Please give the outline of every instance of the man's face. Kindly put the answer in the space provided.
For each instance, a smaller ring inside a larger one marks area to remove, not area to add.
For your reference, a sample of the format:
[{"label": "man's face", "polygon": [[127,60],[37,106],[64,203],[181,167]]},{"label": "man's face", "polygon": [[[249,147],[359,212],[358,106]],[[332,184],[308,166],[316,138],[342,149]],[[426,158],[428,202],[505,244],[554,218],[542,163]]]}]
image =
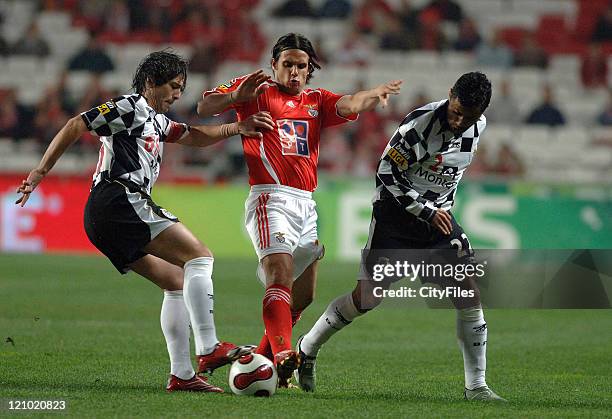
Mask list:
[{"label": "man's face", "polygon": [[149,105],[158,113],[165,113],[169,111],[172,104],[181,97],[185,80],[183,76],[180,75],[162,85],[158,86],[154,86],[151,82],[147,81],[147,87],[144,95]]},{"label": "man's face", "polygon": [[456,135],[462,133],[475,123],[479,119],[482,114],[480,107],[464,107],[460,102],[458,98],[450,96],[447,114],[447,120],[451,130]]},{"label": "man's face", "polygon": [[289,49],[281,52],[278,60],[272,60],[272,64],[275,74],[276,80],[280,85],[283,92],[293,95],[298,95],[305,87],[308,74],[308,69],[309,57],[307,53],[301,50],[295,49]]}]

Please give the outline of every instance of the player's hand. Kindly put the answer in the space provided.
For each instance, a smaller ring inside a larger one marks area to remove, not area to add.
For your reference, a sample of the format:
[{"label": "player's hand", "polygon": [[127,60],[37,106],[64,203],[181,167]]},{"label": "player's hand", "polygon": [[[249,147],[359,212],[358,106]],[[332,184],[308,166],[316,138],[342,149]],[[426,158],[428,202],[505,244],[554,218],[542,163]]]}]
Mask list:
[{"label": "player's hand", "polygon": [[31,194],[45,176],[40,170],[34,168],[29,174],[26,180],[23,180],[21,186],[17,189],[17,193],[21,193],[22,195],[14,204],[18,204],[22,207],[25,205]]},{"label": "player's hand", "polygon": [[403,81],[401,80],[395,80],[382,84],[375,88],[376,93],[379,98],[382,108],[386,107],[388,104],[389,95],[397,95],[400,93],[401,85]]},{"label": "player's hand", "polygon": [[261,130],[271,130],[275,128],[275,124],[269,112],[262,112],[257,113],[250,116],[246,119],[238,123],[239,129],[239,134],[250,137],[256,137],[262,140],[263,136]]},{"label": "player's hand", "polygon": [[244,102],[255,98],[265,91],[265,87],[263,83],[270,81],[271,77],[264,73],[263,69],[260,69],[253,73],[249,74],[235,92],[233,92],[233,99],[235,103]]},{"label": "player's hand", "polygon": [[452,231],[452,226],[451,217],[449,213],[441,209],[437,209],[433,217],[431,224],[444,234],[449,236]]}]

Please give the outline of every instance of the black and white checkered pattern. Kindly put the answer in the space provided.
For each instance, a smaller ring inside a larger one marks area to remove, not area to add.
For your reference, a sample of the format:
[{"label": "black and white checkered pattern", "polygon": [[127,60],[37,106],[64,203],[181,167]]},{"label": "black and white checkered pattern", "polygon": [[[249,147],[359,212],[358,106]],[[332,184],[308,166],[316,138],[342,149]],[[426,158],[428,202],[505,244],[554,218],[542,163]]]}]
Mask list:
[{"label": "black and white checkered pattern", "polygon": [[486,119],[484,115],[461,135],[455,136],[448,127],[446,114],[448,106],[448,99],[428,104],[408,114],[390,140],[382,155],[377,168],[377,190],[374,201],[392,196],[407,211],[424,220],[430,221],[438,207],[448,211],[452,207],[457,186],[467,168],[471,162],[478,145],[479,138],[486,126]]},{"label": "black and white checkered pattern", "polygon": [[98,164],[93,177],[95,187],[103,178],[112,179],[124,179],[137,185],[148,195],[158,176],[163,150],[163,142],[175,142],[189,131],[188,125],[177,123],[168,119],[165,115],[156,113],[148,104],[145,98],[137,94],[120,96],[80,114],[90,132],[99,136],[102,143]]}]

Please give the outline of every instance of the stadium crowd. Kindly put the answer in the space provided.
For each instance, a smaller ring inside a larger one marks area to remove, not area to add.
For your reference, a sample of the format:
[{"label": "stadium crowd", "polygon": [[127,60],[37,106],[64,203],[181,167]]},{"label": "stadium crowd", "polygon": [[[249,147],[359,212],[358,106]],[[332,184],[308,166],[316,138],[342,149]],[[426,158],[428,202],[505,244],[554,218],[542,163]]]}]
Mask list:
[{"label": "stadium crowd", "polygon": [[[256,68],[267,54],[270,42],[261,22],[253,11],[261,5],[259,0],[115,0],[93,2],[81,0],[36,0],[36,13],[21,37],[10,42],[0,30],[0,53],[3,58],[18,56],[48,57],[53,51],[37,24],[36,15],[45,12],[69,12],[73,27],[85,28],[90,36],[86,45],[65,60],[64,70],[56,81],[50,84],[37,103],[28,104],[20,102],[17,87],[0,85],[0,138],[9,138],[15,142],[33,138],[42,149],[71,116],[95,106],[107,98],[125,93],[105,86],[102,75],[116,70],[117,64],[108,50],[108,46],[135,43],[189,45],[190,74],[203,74],[212,83],[220,82],[218,72],[221,65],[228,62],[251,63],[244,73]],[[609,89],[609,61],[612,48],[612,7],[607,1],[591,0],[577,1],[578,17],[573,27],[564,21],[561,31],[559,20],[553,15],[542,18],[537,30],[496,26],[485,33],[462,6],[462,2],[453,0],[401,1],[371,0],[356,2],[345,0],[287,0],[265,10],[270,18],[303,18],[315,21],[330,20],[342,25],[345,36],[334,50],[322,39],[314,39],[323,66],[322,79],[327,65],[367,69],[381,52],[454,51],[466,53],[478,68],[510,71],[521,68],[548,68],[551,56],[571,53],[580,57],[579,78],[584,91]],[[320,166],[323,172],[356,176],[370,176],[388,139],[389,129],[381,129],[402,120],[405,114],[425,103],[443,98],[433,96],[426,86],[414,87],[408,82],[405,95],[411,96],[408,108],[392,100],[389,109],[362,115],[357,122],[341,128],[327,130],[322,145]],[[532,109],[522,110],[510,79],[506,78],[495,87],[491,107],[486,113],[489,122],[509,125],[532,124],[555,127],[567,125],[569,119],[555,97],[555,84],[543,83],[539,102]],[[207,150],[167,155],[174,169],[208,167],[208,181],[221,181],[244,175],[245,167],[239,142],[232,139],[215,147],[214,151]],[[520,175],[524,172],[524,165],[513,146],[506,144],[492,154],[481,151],[481,157],[469,174],[494,173],[505,176]],[[612,126],[612,89],[607,104],[589,117],[593,125]],[[90,72],[88,87],[76,95],[66,85],[72,71]],[[170,118],[194,124],[207,123],[197,117],[193,103],[175,111]],[[77,153],[96,153],[99,146],[97,138],[87,137],[74,148]],[[364,81],[358,81],[353,90],[360,90]],[[231,114],[222,118],[233,119]],[[482,148],[486,150],[486,137]]]}]

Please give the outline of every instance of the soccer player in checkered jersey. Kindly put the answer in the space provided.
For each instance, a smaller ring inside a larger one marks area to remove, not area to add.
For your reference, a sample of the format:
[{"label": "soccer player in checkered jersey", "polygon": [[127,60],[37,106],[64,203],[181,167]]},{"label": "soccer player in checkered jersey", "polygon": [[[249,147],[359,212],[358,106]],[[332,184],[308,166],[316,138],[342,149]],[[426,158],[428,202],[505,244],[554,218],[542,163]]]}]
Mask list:
[{"label": "soccer player in checkered jersey", "polygon": [[167,391],[223,392],[195,373],[190,359],[189,328],[191,323],[200,372],[211,371],[253,350],[252,346],[237,346],[217,339],[213,315],[213,254],[174,215],[154,203],[150,196],[151,189],[158,176],[164,143],[179,143],[184,145],[204,147],[234,135],[242,134],[256,138],[262,135],[260,130],[272,129],[272,121],[267,113],[256,113],[240,122],[214,126],[190,126],[172,121],[164,115],[184,91],[187,79],[186,62],[179,56],[167,51],[153,52],[140,63],[133,80],[134,93],[118,97],[70,119],[53,139],[37,167],[31,171],[18,190],[22,195],[16,203],[24,206],[30,195],[48,173],[67,148],[87,131],[99,136],[102,144],[91,190],[84,214],[85,230],[90,240],[122,274],[132,270],[165,290],[161,311],[161,324],[171,362],[171,372]]},{"label": "soccer player in checkered jersey", "polygon": [[[373,211],[369,237],[364,253],[365,269],[370,273],[358,281],[354,291],[334,299],[309,332],[298,340],[297,348],[301,355],[302,363],[296,374],[299,385],[304,391],[314,391],[316,357],[321,346],[333,335],[369,310],[379,305],[382,299],[374,294],[374,286],[388,288],[393,281],[373,282],[371,268],[373,260],[390,260],[392,264],[400,257],[396,251],[406,249],[430,249],[428,258],[438,253],[437,261],[464,264],[472,263],[474,254],[466,234],[450,212],[458,183],[472,160],[480,138],[486,126],[486,119],[483,113],[489,103],[491,95],[491,84],[485,75],[479,72],[471,72],[461,76],[450,91],[448,99],[428,104],[408,114],[390,140],[379,161],[376,176],[377,189],[373,204]],[[477,286],[471,277],[460,282],[446,278],[420,278],[425,282],[431,282],[443,287],[452,286],[472,292],[473,296],[464,298],[450,297],[457,311],[457,337],[464,361],[465,388],[464,395],[467,400],[504,400],[489,389],[485,381],[486,359],[487,325],[484,319]],[[416,264],[421,262],[420,258],[408,262]]]},{"label": "soccer player in checkered jersey", "polygon": [[274,76],[273,81],[261,70],[232,80],[204,93],[198,108],[199,115],[210,115],[234,108],[240,121],[260,111],[270,112],[276,129],[263,132],[263,139],[243,134],[242,141],[249,172],[251,191],[245,204],[247,229],[259,259],[258,277],[266,286],[262,305],[265,333],[256,351],[273,359],[278,370],[280,386],[287,386],[292,373],[299,364],[299,354],[292,349],[291,339],[293,326],[313,298],[316,280],[317,261],[323,256],[323,246],[318,242],[316,205],[311,196],[317,185],[317,167],[321,129],[355,120],[360,112],[374,109],[380,103],[385,106],[389,96],[399,93],[401,81],[392,81],[372,89],[342,96],[323,89],[305,88],[316,69],[320,69],[317,55],[310,41],[302,35],[291,33],[280,37],[272,49],[271,64]]}]

